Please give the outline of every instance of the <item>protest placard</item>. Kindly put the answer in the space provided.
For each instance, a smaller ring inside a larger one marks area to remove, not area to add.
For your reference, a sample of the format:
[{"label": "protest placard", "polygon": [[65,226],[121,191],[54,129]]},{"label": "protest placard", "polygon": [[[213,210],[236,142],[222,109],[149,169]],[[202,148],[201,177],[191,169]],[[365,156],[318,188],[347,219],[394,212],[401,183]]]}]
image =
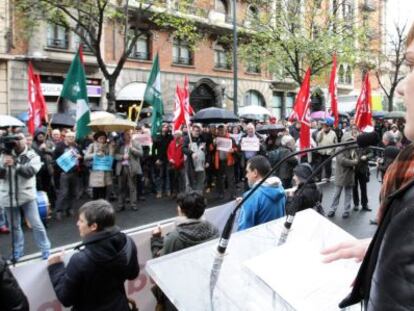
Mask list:
[{"label": "protest placard", "polygon": [[256,137],[243,137],[241,141],[241,150],[244,151],[259,151],[260,149],[260,142],[258,138]]},{"label": "protest placard", "polygon": [[216,146],[217,150],[228,152],[231,148],[232,150],[232,139],[228,138],[218,137],[216,139]]},{"label": "protest placard", "polygon": [[108,155],[104,156],[99,156],[95,155],[93,158],[93,163],[92,170],[95,171],[112,171],[113,157]]},{"label": "protest placard", "polygon": [[76,152],[72,150],[68,150],[59,157],[56,161],[56,162],[58,165],[65,173],[72,169],[76,164],[77,166],[78,161],[76,156]]},{"label": "protest placard", "polygon": [[151,146],[152,144],[152,139],[150,134],[148,133],[144,133],[142,134],[135,134],[133,137],[133,139],[135,139],[143,146]]}]

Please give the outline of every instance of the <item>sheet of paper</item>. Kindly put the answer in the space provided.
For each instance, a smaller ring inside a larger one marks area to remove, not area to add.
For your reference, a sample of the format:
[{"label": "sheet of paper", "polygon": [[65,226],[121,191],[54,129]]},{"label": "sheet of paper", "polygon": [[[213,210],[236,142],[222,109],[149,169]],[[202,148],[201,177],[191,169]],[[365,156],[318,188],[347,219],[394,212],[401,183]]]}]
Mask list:
[{"label": "sheet of paper", "polygon": [[315,244],[301,245],[287,243],[270,251],[245,262],[245,265],[286,301],[296,310],[305,311],[325,311],[339,310],[338,303],[350,293],[351,285],[358,271],[359,265],[352,260],[342,260],[328,264],[322,263],[322,257],[319,250]]}]

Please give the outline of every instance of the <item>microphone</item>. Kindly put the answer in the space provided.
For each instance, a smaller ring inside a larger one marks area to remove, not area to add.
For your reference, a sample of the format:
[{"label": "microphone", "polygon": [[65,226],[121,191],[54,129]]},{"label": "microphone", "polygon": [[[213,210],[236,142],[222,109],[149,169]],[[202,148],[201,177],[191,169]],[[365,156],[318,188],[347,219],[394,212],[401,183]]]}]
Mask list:
[{"label": "microphone", "polygon": [[291,158],[297,155],[304,154],[311,152],[328,149],[339,147],[343,147],[352,146],[352,148],[363,148],[367,147],[371,145],[375,145],[378,141],[378,135],[374,132],[367,133],[363,133],[358,136],[356,140],[348,141],[336,144],[311,148],[306,149],[294,152],[286,156],[282,159],[265,175],[261,181],[257,183],[245,197],[236,206],[230,215],[226,223],[222,233],[217,247],[217,251],[220,255],[224,254],[227,248],[229,240],[231,235],[234,222],[238,210],[250,197],[267,179],[269,177],[285,162]]}]

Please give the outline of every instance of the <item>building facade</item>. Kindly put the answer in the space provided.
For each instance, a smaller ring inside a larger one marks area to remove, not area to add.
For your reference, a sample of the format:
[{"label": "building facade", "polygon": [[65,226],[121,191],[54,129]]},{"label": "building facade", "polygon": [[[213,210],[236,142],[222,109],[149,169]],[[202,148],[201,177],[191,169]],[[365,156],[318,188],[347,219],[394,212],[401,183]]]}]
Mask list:
[{"label": "building facade", "polygon": [[[203,39],[199,41],[193,49],[184,41],[174,37],[170,31],[149,24],[144,34],[139,38],[116,83],[116,110],[125,112],[130,105],[137,104],[142,100],[153,59],[158,51],[160,62],[162,93],[166,112],[173,111],[176,85],[182,85],[186,75],[190,83],[190,102],[196,110],[213,106],[233,109],[233,68],[231,58],[231,47],[220,39],[232,33],[232,0],[195,0],[193,11],[187,10],[187,17],[196,19],[204,32]],[[50,113],[68,109],[67,105],[59,97],[64,79],[80,41],[76,36],[55,25],[41,24],[36,30],[29,34],[22,35],[10,0],[0,2],[0,15],[5,17],[0,22],[0,113],[17,114],[27,110],[27,67],[29,59],[41,77],[42,88]],[[259,64],[249,64],[239,61],[237,106],[252,105],[266,106],[278,118],[288,115],[292,109],[298,86],[291,79],[277,80]],[[106,109],[106,96],[108,85],[99,69],[95,57],[84,49],[89,101],[93,110]],[[111,25],[107,25],[104,29],[101,51],[105,62],[110,70],[115,67],[123,47],[122,39]],[[338,68],[339,84],[338,94],[349,94],[360,89],[361,74],[359,69],[341,63]],[[367,10],[371,15],[367,20],[375,25],[381,25],[381,0],[354,0],[351,7],[358,14],[363,14]],[[258,7],[250,4],[246,1],[237,1],[237,25],[242,26],[248,25],[250,17],[257,13]],[[174,11],[179,1],[168,0],[168,9]],[[376,37],[372,44],[381,45],[381,39]],[[367,2],[375,4],[367,9]],[[378,87],[373,83],[374,90]]]}]

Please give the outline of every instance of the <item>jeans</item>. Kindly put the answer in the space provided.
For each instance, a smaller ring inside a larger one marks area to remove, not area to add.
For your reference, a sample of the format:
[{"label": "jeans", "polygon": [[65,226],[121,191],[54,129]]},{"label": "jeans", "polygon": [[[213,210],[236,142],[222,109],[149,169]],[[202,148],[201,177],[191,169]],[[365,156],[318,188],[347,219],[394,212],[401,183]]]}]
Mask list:
[{"label": "jeans", "polygon": [[170,185],[170,174],[169,163],[167,162],[162,162],[160,166],[159,167],[159,172],[157,177],[156,186],[157,193],[168,192],[171,190]]},{"label": "jeans", "polygon": [[357,173],[355,175],[355,184],[353,188],[353,196],[354,206],[359,206],[360,199],[359,196],[358,185],[359,185],[361,193],[361,204],[363,208],[367,208],[368,207],[367,186],[367,178],[365,174],[361,174]]},{"label": "jeans", "polygon": [[7,219],[5,212],[5,209],[1,208],[0,209],[0,227],[5,226],[9,225],[8,224]]},{"label": "jeans", "polygon": [[335,212],[339,204],[340,197],[343,189],[345,190],[345,192],[344,211],[349,211],[351,208],[351,204],[352,196],[353,186],[335,186],[335,190],[334,199],[330,208],[330,210]]},{"label": "jeans", "polygon": [[[14,246],[15,250],[14,256],[18,259],[24,255],[24,238],[23,231],[21,225],[21,217],[20,208],[23,212],[25,217],[29,222],[31,224],[34,238],[36,244],[42,253],[48,252],[50,249],[50,242],[47,236],[46,230],[40,218],[36,200],[32,200],[22,205],[18,208],[14,207],[13,210],[13,216]],[[8,214],[11,212],[8,209]],[[10,220],[10,215],[7,216]]]}]

